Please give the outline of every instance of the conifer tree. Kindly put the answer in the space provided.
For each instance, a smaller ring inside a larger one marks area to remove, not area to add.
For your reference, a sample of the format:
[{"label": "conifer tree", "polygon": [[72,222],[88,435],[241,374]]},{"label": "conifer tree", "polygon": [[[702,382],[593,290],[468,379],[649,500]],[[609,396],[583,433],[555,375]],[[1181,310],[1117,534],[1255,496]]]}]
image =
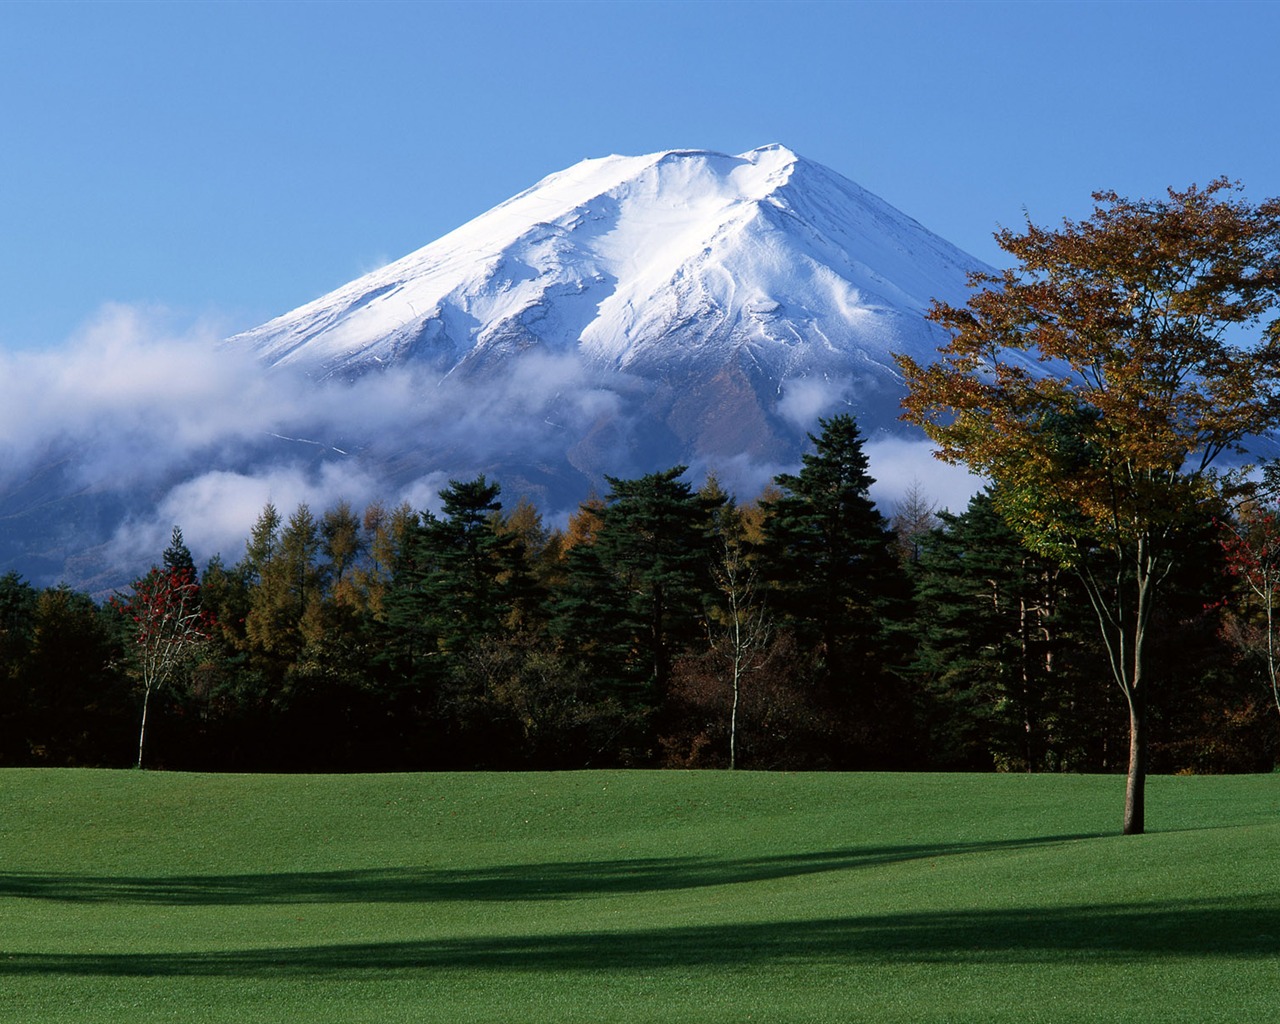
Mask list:
[{"label": "conifer tree", "polygon": [[170,545],[164,551],[162,557],[162,567],[167,570],[183,572],[195,573],[195,564],[191,553],[184,540],[181,528],[175,524],[172,530]]},{"label": "conifer tree", "polygon": [[510,623],[518,602],[528,597],[530,582],[522,544],[514,533],[500,531],[501,487],[481,476],[469,482],[452,481],[441,493],[442,517],[427,520],[418,539],[419,549],[426,549],[433,572],[423,581],[426,595],[439,622],[438,638],[443,651],[460,651],[482,635],[499,633]]},{"label": "conifer tree", "polygon": [[387,619],[404,670],[413,675],[427,667],[426,659],[458,657],[482,636],[499,633],[510,624],[520,602],[529,598],[532,584],[517,535],[499,530],[502,488],[482,475],[472,481],[452,481],[441,493],[442,513],[440,517],[424,511],[406,535],[387,597]]},{"label": "conifer tree", "polygon": [[246,577],[250,583],[256,583],[260,580],[264,568],[273,561],[278,551],[280,530],[282,523],[282,519],[273,502],[268,502],[262,509],[251,530],[250,536],[246,543],[246,551],[243,562]]},{"label": "conifer tree", "polygon": [[24,669],[31,647],[35,625],[35,614],[38,594],[35,588],[13,570],[0,576],[0,765],[24,764],[28,754],[24,733],[29,694],[25,690],[26,676]]},{"label": "conifer tree", "polygon": [[362,531],[365,539],[365,557],[357,561],[352,573],[355,586],[363,596],[367,613],[375,622],[382,623],[386,615],[386,594],[412,528],[418,524],[418,517],[406,502],[389,511],[378,501],[366,508],[361,520]]},{"label": "conifer tree", "polygon": [[364,602],[355,572],[364,549],[364,539],[361,532],[361,522],[344,499],[322,515],[319,526],[322,553],[325,565],[324,573],[336,604],[357,610]]},{"label": "conifer tree", "polygon": [[1074,705],[1090,706],[1074,688],[1082,681],[1071,678],[1063,647],[1079,645],[1083,595],[1059,564],[1028,549],[1001,518],[989,490],[974,496],[963,514],[939,513],[943,525],[921,538],[913,574],[917,598],[917,670],[923,674],[932,761],[939,767],[972,769],[1087,770],[1098,766],[1081,760],[1077,731],[1065,719]]},{"label": "conifer tree", "polygon": [[710,570],[714,554],[712,514],[721,498],[699,496],[682,477],[687,467],[679,466],[635,479],[606,478],[611,489],[602,507],[591,509],[592,527],[584,539],[569,547],[566,582],[558,597],[554,628],[561,637],[572,642],[601,675],[628,693],[623,702],[634,708],[653,709],[665,698],[673,660],[680,649],[698,638],[705,604],[711,591]]},{"label": "conifer tree", "polygon": [[319,562],[321,543],[318,525],[308,505],[303,503],[292,513],[282,529],[280,516],[271,503],[266,506],[255,525],[247,547],[246,563],[250,586],[250,606],[245,618],[245,633],[251,650],[274,687],[281,687],[301,655],[309,634],[319,628],[319,610],[324,594],[324,578]]},{"label": "conifer tree", "polygon": [[896,538],[870,498],[871,478],[860,432],[852,415],[841,414],[819,421],[820,435],[809,435],[815,450],[803,456],[801,472],[774,478],[781,494],[762,503],[765,516],[762,558],[774,608],[794,629],[800,646],[813,652],[819,680],[828,686],[847,690],[883,677],[901,659],[893,627],[906,613],[907,586],[894,553]]},{"label": "conifer tree", "polygon": [[89,596],[62,584],[39,591],[33,612],[31,640],[21,672],[25,683],[25,740],[28,751],[28,763],[74,765],[101,763],[118,765],[126,763],[132,712],[127,683],[119,669],[120,652],[108,624],[119,617],[110,609],[100,609]]}]

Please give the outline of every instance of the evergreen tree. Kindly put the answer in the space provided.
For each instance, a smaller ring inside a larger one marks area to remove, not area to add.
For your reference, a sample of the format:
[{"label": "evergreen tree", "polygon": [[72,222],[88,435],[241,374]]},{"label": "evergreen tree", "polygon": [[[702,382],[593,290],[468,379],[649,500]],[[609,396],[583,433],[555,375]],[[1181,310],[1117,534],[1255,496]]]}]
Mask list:
[{"label": "evergreen tree", "polygon": [[206,658],[193,677],[184,721],[188,727],[183,737],[183,767],[193,769],[254,770],[273,764],[262,756],[273,749],[270,737],[276,723],[272,706],[274,691],[262,669],[262,659],[252,651],[244,626],[251,607],[251,589],[246,560],[228,568],[219,554],[213,556],[202,573],[200,587],[202,607],[210,612],[214,624]]},{"label": "evergreen tree", "polygon": [[1095,685],[1088,672],[1080,676],[1081,651],[1090,647],[1089,606],[1074,578],[1055,563],[1028,550],[997,512],[989,490],[974,496],[963,514],[939,513],[944,525],[921,538],[914,572],[917,600],[917,670],[922,673],[931,760],[936,767],[954,769],[1086,770],[1094,767],[1076,720],[1080,712],[1096,708],[1096,694],[1079,692]]},{"label": "evergreen tree", "polygon": [[436,571],[428,582],[428,592],[441,619],[440,643],[445,651],[464,650],[480,637],[498,634],[514,624],[518,606],[530,598],[532,582],[526,560],[526,550],[517,534],[502,529],[500,486],[481,477],[469,482],[450,481],[450,486],[441,492],[442,518],[427,523],[425,538],[434,555]]},{"label": "evergreen tree", "polygon": [[501,529],[501,485],[487,481],[483,475],[469,482],[452,481],[441,493],[442,517],[424,512],[405,538],[404,553],[396,568],[388,601],[388,617],[395,631],[408,630],[426,643],[421,653],[459,654],[481,636],[497,634],[513,623],[519,603],[529,598],[532,583],[524,556],[524,548],[516,534]]},{"label": "evergreen tree", "polygon": [[163,568],[169,571],[188,572],[194,577],[196,570],[192,555],[184,541],[183,535],[180,527],[176,525],[172,529],[171,541],[168,547],[163,551],[162,562]]},{"label": "evergreen tree", "polygon": [[122,766],[130,763],[129,742],[133,709],[128,684],[116,667],[121,653],[109,627],[107,616],[88,596],[63,585],[41,591],[36,599],[28,657],[20,669],[26,707],[25,740],[28,764]]},{"label": "evergreen tree", "polygon": [[433,729],[430,754],[431,764],[443,766],[496,766],[509,763],[511,737],[501,731],[502,713],[494,709],[492,653],[496,645],[525,628],[536,591],[519,535],[503,526],[500,485],[481,476],[471,481],[452,481],[441,493],[441,516],[423,512],[406,532],[385,601],[387,641],[383,659],[396,686],[397,699],[411,704],[419,721]]},{"label": "evergreen tree", "polygon": [[27,652],[31,641],[34,613],[37,600],[37,591],[16,572],[10,571],[0,577],[0,682],[6,673],[13,670]]},{"label": "evergreen tree", "polygon": [[701,497],[681,478],[686,467],[680,466],[632,480],[606,477],[611,489],[603,506],[590,512],[594,520],[587,541],[580,541],[569,548],[566,582],[557,598],[555,630],[561,638],[572,643],[600,676],[623,690],[621,701],[641,714],[659,707],[666,698],[674,658],[700,635],[705,604],[712,590],[710,571],[715,552],[712,516],[722,497]]},{"label": "evergreen tree", "polygon": [[801,472],[775,477],[780,495],[762,503],[765,516],[761,556],[773,610],[794,633],[800,651],[809,653],[813,684],[836,730],[830,757],[841,764],[910,764],[903,759],[914,746],[910,707],[899,672],[905,663],[907,646],[902,628],[909,611],[909,588],[895,552],[896,538],[868,495],[873,482],[856,420],[846,413],[820,420],[821,434],[809,436],[815,450],[803,456]]},{"label": "evergreen tree", "polygon": [[821,435],[809,435],[815,451],[804,455],[799,475],[783,474],[774,479],[782,494],[762,504],[766,514],[762,555],[774,594],[775,608],[793,624],[801,645],[817,651],[822,677],[841,686],[879,672],[891,662],[890,624],[902,614],[906,585],[894,555],[895,537],[868,494],[872,483],[861,436],[853,416],[842,414],[820,421]]},{"label": "evergreen tree", "polygon": [[35,626],[35,614],[38,595],[36,589],[12,571],[0,576],[0,764],[9,766],[26,763],[29,752],[25,740],[25,724],[27,705],[26,681],[23,670],[31,648]]}]

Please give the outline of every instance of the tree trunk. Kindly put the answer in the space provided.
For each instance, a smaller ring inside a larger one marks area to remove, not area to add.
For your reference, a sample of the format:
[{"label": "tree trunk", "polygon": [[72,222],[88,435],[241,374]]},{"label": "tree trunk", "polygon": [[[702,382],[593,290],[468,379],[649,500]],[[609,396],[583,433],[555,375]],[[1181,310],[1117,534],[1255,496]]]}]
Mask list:
[{"label": "tree trunk", "polygon": [[147,686],[144,690],[144,699],[142,711],[138,747],[138,754],[136,768],[141,769],[143,758],[143,748],[147,718],[147,713],[151,688]]},{"label": "tree trunk", "polygon": [[1143,539],[1137,546],[1134,612],[1126,617],[1123,600],[1123,579],[1117,578],[1115,592],[1118,600],[1113,608],[1109,603],[1106,591],[1087,570],[1081,576],[1097,615],[1114,678],[1125,697],[1130,716],[1130,752],[1122,834],[1131,835],[1143,834],[1145,827],[1145,783],[1148,741],[1146,712],[1145,643],[1155,584],[1168,571],[1166,566],[1157,576],[1156,568],[1147,553],[1147,542]]},{"label": "tree trunk", "polygon": [[1145,693],[1140,691],[1130,695],[1130,752],[1123,826],[1123,835],[1139,835],[1145,832],[1145,780],[1147,768],[1147,730],[1145,700]]},{"label": "tree trunk", "polygon": [[[729,770],[736,769],[736,732],[740,693],[740,687],[742,672],[742,661],[741,646],[739,636],[742,625],[735,619],[734,631],[735,637],[734,642],[735,646],[734,653],[732,687],[733,685],[729,743]],[[735,607],[735,617],[737,612]]]}]

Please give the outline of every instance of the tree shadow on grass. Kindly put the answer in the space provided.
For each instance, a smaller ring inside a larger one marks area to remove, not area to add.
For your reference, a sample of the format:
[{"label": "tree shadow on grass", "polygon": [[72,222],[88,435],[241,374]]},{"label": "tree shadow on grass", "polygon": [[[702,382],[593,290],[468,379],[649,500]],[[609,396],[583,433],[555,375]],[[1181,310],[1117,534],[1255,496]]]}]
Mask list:
[{"label": "tree shadow on grass", "polygon": [[1164,958],[1276,959],[1280,954],[1280,905],[1275,902],[1215,901],[931,912],[633,930],[199,952],[120,954],[80,953],[0,953],[0,975],[82,975],[86,976],[369,979],[432,971],[647,972],[672,969],[824,965],[837,968],[894,964],[944,964],[1127,963]]},{"label": "tree shadow on grass", "polygon": [[72,874],[0,873],[0,897],[59,901],[186,906],[315,903],[425,903],[443,901],[541,901],[676,890],[762,881],[822,872],[848,870],[915,860],[1047,846],[1096,836],[1070,835],[986,842],[881,846],[743,859],[683,858],[650,858],[506,865],[469,869],[396,868],[340,871],[138,877],[121,877]]}]

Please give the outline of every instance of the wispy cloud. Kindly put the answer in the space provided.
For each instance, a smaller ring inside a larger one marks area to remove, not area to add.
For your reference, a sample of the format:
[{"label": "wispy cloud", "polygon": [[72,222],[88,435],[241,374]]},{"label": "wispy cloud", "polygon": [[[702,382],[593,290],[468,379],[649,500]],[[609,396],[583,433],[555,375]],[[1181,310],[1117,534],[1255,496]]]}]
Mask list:
[{"label": "wispy cloud", "polygon": [[818,418],[836,411],[847,402],[848,381],[830,381],[824,377],[800,377],[789,379],[783,384],[777,410],[780,415],[798,429],[811,431],[815,429]]},{"label": "wispy cloud", "polygon": [[[8,504],[12,527],[0,540],[0,568],[20,561],[17,548],[46,525],[66,494],[40,492],[40,486],[106,497],[104,507],[119,509],[117,522],[86,526],[76,541],[97,549],[122,571],[138,571],[157,559],[177,523],[200,560],[217,553],[237,560],[256,516],[269,500],[286,515],[304,501],[318,513],[343,499],[358,508],[375,500],[435,509],[448,479],[495,473],[513,502],[520,495],[502,467],[524,466],[521,486],[542,487],[547,519],[558,520],[586,493],[592,472],[626,476],[654,469],[635,430],[644,394],[637,382],[601,373],[571,353],[528,352],[495,373],[456,374],[443,380],[410,370],[368,375],[351,384],[322,384],[267,370],[251,358],[224,345],[219,324],[176,325],[162,311],[111,305],[58,350],[0,354],[0,508]],[[940,505],[961,506],[981,483],[961,470],[937,462],[926,443],[884,438],[868,444],[877,499],[887,513],[916,480]],[[786,383],[778,411],[801,432],[816,430],[818,417],[848,408],[848,383],[806,378]],[[755,497],[773,476],[792,467],[736,455],[693,465],[695,483],[712,470],[744,500]],[[51,483],[31,483],[49,465],[60,466]]]},{"label": "wispy cloud", "polygon": [[[535,465],[562,459],[571,440],[589,432],[594,424],[622,416],[621,395],[591,379],[591,371],[572,355],[528,354],[501,375],[442,381],[413,371],[369,375],[351,384],[319,384],[287,374],[267,371],[251,357],[223,346],[218,324],[177,325],[162,311],[113,304],[59,349],[0,354],[0,504],[48,466],[61,467],[51,478],[67,492],[115,496],[128,513],[106,536],[83,535],[85,547],[101,546],[106,557],[123,565],[144,566],[159,557],[173,524],[180,524],[195,555],[238,557],[252,522],[268,500],[287,513],[304,501],[318,511],[343,498],[357,507],[375,500],[433,509],[450,478],[465,478],[507,460]],[[26,522],[10,531],[10,549],[0,551],[1,564],[17,561],[14,533],[38,531],[43,523],[29,508],[56,509],[60,493],[39,493],[25,502]]]}]

